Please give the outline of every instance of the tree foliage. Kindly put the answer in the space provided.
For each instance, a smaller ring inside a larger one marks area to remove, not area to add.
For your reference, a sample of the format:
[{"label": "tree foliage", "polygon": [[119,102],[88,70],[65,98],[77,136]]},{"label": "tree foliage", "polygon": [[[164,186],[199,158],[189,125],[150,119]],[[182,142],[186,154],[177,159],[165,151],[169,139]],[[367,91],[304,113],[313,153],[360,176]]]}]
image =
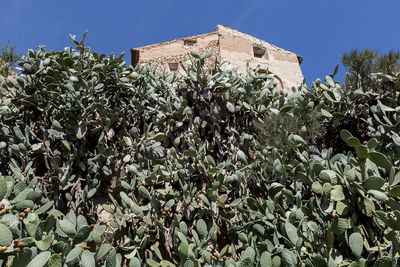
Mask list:
[{"label": "tree foliage", "polygon": [[346,83],[348,87],[356,88],[361,87],[365,89],[370,88],[375,88],[376,90],[385,91],[381,84],[375,84],[379,81],[373,77],[373,74],[379,73],[393,76],[400,71],[400,52],[392,50],[385,54],[380,54],[374,50],[365,49],[361,51],[354,50],[342,56],[342,62],[347,69],[348,73],[346,76]]},{"label": "tree foliage", "polygon": [[15,68],[14,70],[15,65],[21,58],[22,57],[15,53],[15,45],[10,45],[10,42],[8,41],[7,45],[1,48],[0,61],[0,75],[4,76],[8,76],[10,74],[15,74]]}]

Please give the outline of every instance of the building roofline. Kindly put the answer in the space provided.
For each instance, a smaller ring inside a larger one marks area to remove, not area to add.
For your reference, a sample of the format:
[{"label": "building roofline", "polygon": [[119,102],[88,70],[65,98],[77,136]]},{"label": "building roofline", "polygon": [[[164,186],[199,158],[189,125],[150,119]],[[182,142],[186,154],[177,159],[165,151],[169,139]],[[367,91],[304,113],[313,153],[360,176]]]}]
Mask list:
[{"label": "building roofline", "polygon": [[150,48],[158,46],[162,44],[168,44],[177,41],[205,36],[209,35],[218,34],[220,30],[231,31],[243,37],[254,41],[258,41],[264,45],[268,46],[273,49],[284,52],[293,54],[297,55],[300,65],[303,58],[299,55],[290,51],[284,49],[270,43],[266,41],[253,36],[242,32],[222,24],[217,24],[217,25],[214,31],[212,32],[201,34],[175,39],[170,40],[168,41],[151,44],[138,47],[134,48],[131,48],[131,51],[135,49],[148,48]]},{"label": "building roofline", "polygon": [[219,32],[217,31],[222,28],[222,30],[228,30],[234,32],[235,32],[243,37],[246,37],[247,39],[254,40],[254,39],[258,41],[259,41],[265,45],[275,49],[281,51],[297,55],[297,56],[302,58],[301,56],[295,53],[282,48],[272,44],[266,41],[251,35],[240,31],[232,28],[228,26],[221,24],[217,24],[215,31],[215,32]]},{"label": "building roofline", "polygon": [[214,32],[207,33],[196,35],[184,37],[183,38],[173,39],[168,41],[156,43],[142,46],[130,49],[132,50],[132,49],[149,48],[153,47],[158,46],[161,44],[168,44],[173,42],[176,41],[188,39],[195,38],[203,36],[211,35],[216,34],[215,30]]}]

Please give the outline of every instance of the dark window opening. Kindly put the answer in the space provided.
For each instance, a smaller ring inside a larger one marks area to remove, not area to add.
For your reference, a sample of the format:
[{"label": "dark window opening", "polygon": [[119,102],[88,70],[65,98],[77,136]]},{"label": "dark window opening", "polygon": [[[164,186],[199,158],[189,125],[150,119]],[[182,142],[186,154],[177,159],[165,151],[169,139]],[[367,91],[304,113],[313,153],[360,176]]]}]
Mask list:
[{"label": "dark window opening", "polygon": [[254,44],[253,47],[253,51],[254,57],[261,58],[263,57],[266,51],[267,50],[263,47],[259,45]]},{"label": "dark window opening", "polygon": [[193,39],[188,39],[184,40],[184,45],[187,46],[195,46],[197,44],[197,40]]},{"label": "dark window opening", "polygon": [[172,72],[176,72],[178,69],[179,64],[177,63],[168,63],[169,70]]},{"label": "dark window opening", "polygon": [[139,63],[139,50],[135,49],[131,49],[131,62],[132,66],[136,67],[135,66]]}]

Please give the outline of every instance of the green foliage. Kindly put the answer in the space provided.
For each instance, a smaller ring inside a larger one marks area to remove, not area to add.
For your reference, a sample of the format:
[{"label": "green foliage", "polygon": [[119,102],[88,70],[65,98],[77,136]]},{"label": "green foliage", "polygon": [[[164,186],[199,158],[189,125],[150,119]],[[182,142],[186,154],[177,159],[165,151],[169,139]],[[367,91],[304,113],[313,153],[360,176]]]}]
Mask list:
[{"label": "green foliage", "polygon": [[[372,92],[343,87],[329,76],[313,83],[313,90],[306,88],[279,91],[272,75],[259,74],[257,69],[248,69],[247,74],[238,74],[230,65],[222,65],[215,59],[215,68],[207,69],[203,66],[210,55],[192,54],[193,58],[181,68],[180,77],[150,66],[127,67],[121,57],[98,55],[72,36],[76,49],[68,48],[58,52],[46,52],[42,46],[36,51],[30,50],[21,62],[22,73],[5,79],[0,88],[0,195],[1,199],[0,216],[0,259],[12,266],[174,266],[338,266],[395,265],[399,253],[400,207],[398,203],[400,192],[399,90],[400,75],[380,77],[391,89],[384,100]],[[319,140],[331,138],[337,143],[318,144]],[[353,128],[346,128],[348,119],[353,121]],[[338,134],[333,137],[329,127],[334,127]],[[360,131],[369,138],[359,140]],[[292,121],[285,125],[285,119]]]},{"label": "green foliage", "polygon": [[[281,126],[285,132],[283,145],[271,148],[263,153],[267,171],[273,161],[273,169],[269,168],[270,186],[268,190],[274,206],[285,212],[285,218],[290,224],[285,223],[287,242],[291,242],[297,248],[304,246],[306,253],[298,249],[299,257],[318,266],[349,264],[355,265],[385,261],[386,257],[398,258],[398,214],[400,217],[397,193],[397,181],[400,177],[399,167],[400,163],[400,145],[398,139],[400,116],[399,104],[400,74],[393,76],[385,76],[385,83],[390,89],[386,94],[385,99],[380,100],[380,95],[371,91],[344,87],[333,80],[333,75],[327,76],[324,83],[317,81],[313,84],[313,90],[292,94],[280,108],[268,111],[274,115],[282,113],[296,116],[298,103],[306,103],[322,115],[320,120],[322,133],[318,133],[324,142],[309,145],[303,140],[295,136],[296,132],[290,133],[290,124]],[[348,131],[343,129],[352,121],[351,130],[365,138],[361,140]],[[287,254],[281,258],[286,265],[293,264]],[[292,229],[297,229],[301,242],[297,241]],[[335,137],[332,130],[323,130],[329,127],[341,132]],[[259,197],[259,206],[266,197]],[[349,147],[337,146],[342,142]],[[268,125],[264,124],[262,129],[267,129]],[[356,107],[363,107],[361,112]],[[330,144],[337,147],[329,148]],[[268,113],[264,116],[270,118]]]},{"label": "green foliage", "polygon": [[15,69],[14,71],[15,64],[22,58],[14,52],[15,48],[15,45],[10,45],[10,42],[8,41],[7,45],[1,48],[0,61],[0,76],[7,76],[11,74],[15,74]]},{"label": "green foliage", "polygon": [[391,50],[386,54],[380,54],[373,50],[365,49],[361,51],[354,50],[342,56],[342,63],[346,66],[348,73],[346,76],[346,85],[355,89],[361,88],[365,89],[372,89],[377,92],[385,92],[386,87],[379,80],[374,77],[374,74],[379,73],[385,75],[393,76],[400,71],[400,52]]},{"label": "green foliage", "polygon": [[[321,113],[309,106],[305,105],[303,106],[297,106],[295,111],[288,113],[285,112],[273,113],[272,112],[263,118],[263,122],[256,124],[261,136],[259,137],[265,146],[270,147],[281,147],[284,143],[285,140],[290,134],[299,136],[308,143],[312,143],[316,142],[318,133],[321,132]],[[290,110],[292,106],[285,107]]]}]

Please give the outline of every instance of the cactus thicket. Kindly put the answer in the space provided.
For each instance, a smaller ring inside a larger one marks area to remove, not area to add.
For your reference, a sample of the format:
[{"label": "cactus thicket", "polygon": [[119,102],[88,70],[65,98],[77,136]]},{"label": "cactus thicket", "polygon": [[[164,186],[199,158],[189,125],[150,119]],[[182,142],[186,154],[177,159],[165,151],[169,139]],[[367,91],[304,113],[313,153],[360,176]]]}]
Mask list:
[{"label": "cactus thicket", "polygon": [[216,61],[212,69],[204,67],[205,59],[213,55],[192,53],[192,59],[181,65],[179,75],[171,74],[158,66],[126,66],[122,56],[98,54],[71,35],[75,48],[68,47],[61,51],[29,50],[19,63],[21,70],[17,75],[0,78],[0,264],[11,266],[168,266],[397,266],[399,255],[400,203],[400,75],[374,75],[377,84],[384,84],[387,91],[384,95],[376,93],[373,88],[347,88],[334,80],[335,73],[313,83],[311,88],[305,87],[279,90],[272,74],[260,74],[258,69],[248,69],[246,74],[239,74],[232,66]]}]

